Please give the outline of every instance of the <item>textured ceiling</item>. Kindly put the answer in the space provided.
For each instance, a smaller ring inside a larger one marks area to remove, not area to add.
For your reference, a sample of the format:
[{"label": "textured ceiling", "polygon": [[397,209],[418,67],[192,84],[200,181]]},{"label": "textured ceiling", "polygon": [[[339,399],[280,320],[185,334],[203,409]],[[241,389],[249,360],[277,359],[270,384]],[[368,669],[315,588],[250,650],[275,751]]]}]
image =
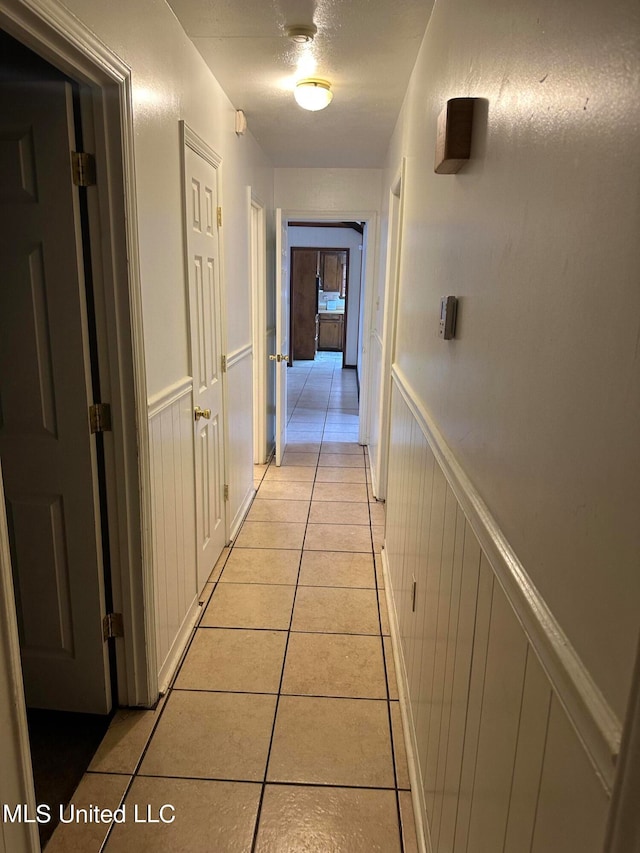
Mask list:
[{"label": "textured ceiling", "polygon": [[[301,167],[380,167],[403,100],[407,84],[432,9],[432,0],[306,0],[169,0],[170,6],[236,108],[245,110],[249,128],[276,166]],[[322,77],[330,82],[335,97],[327,109],[316,113],[304,111],[293,101],[294,80],[308,76]],[[287,26],[314,23],[319,31],[311,45],[296,45],[284,35]]]}]

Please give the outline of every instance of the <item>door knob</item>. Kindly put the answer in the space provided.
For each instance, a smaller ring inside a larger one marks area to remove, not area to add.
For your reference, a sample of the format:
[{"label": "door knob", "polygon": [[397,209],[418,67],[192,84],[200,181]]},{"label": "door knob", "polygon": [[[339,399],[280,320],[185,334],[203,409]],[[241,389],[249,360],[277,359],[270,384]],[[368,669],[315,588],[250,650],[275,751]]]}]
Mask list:
[{"label": "door knob", "polygon": [[289,357],[288,355],[276,354],[270,354],[269,357],[270,360],[276,361],[279,363],[282,361],[289,362]]},{"label": "door knob", "polygon": [[196,406],[194,410],[194,417],[197,422],[200,418],[211,419],[211,409],[201,409],[200,407]]}]

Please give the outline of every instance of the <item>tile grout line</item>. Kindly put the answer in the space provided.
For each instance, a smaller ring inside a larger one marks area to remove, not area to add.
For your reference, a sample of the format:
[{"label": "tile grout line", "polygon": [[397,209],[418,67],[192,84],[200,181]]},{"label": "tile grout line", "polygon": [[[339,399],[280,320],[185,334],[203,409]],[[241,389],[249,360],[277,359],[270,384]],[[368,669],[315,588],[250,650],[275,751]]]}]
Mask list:
[{"label": "tile grout line", "polygon": [[[268,749],[266,757],[264,773],[256,816],[251,848],[251,853],[255,851],[257,843],[264,799],[266,791],[267,779],[279,708],[289,643],[291,635],[296,601],[304,551],[304,541],[311,509],[311,499],[308,508],[304,535],[301,548],[295,587],[285,645],[280,676]],[[319,458],[316,467],[316,473],[319,462]],[[315,475],[313,482],[315,486]]]},{"label": "tile grout line", "polygon": [[[331,375],[329,399],[325,410],[307,515],[296,580],[294,585],[295,589],[290,615],[271,732],[254,829],[252,853],[256,848],[263,804],[267,784],[303,787],[314,787],[318,783],[301,783],[281,781],[267,782],[268,771],[274,739],[280,701],[281,696],[300,696],[306,698],[318,698],[357,699],[367,701],[386,701],[394,782],[393,788],[361,785],[334,785],[338,788],[388,791],[395,790],[398,829],[400,840],[400,850],[404,852],[404,847],[393,734],[390,692],[381,613],[380,595],[376,570],[376,559],[370,499],[371,484],[366,480],[366,487],[371,545],[371,552],[352,552],[348,551],[335,553],[371,553],[373,561],[374,585],[378,610],[378,620],[379,634],[347,634],[347,636],[380,636],[385,685],[386,697],[343,697],[303,694],[286,694],[282,692],[289,643],[292,633],[325,634],[329,635],[346,632],[314,631],[297,632],[292,629],[298,588],[312,589],[317,587],[300,584],[302,562],[304,557],[306,536],[311,523],[310,518],[321,455],[324,447],[330,453],[333,442],[324,443],[329,407],[335,382],[336,370],[334,365]],[[140,773],[141,767],[173,691],[189,692],[189,689],[175,687],[176,681],[183,667],[185,660],[199,630],[229,630],[224,626],[201,626],[202,619],[221,581],[226,567],[237,541],[237,537],[229,549],[217,578],[212,584],[213,588],[206,601],[202,602],[202,608],[167,690],[163,705],[151,730],[121,799],[121,804],[126,799],[136,778],[191,778],[207,781],[206,777],[175,777]],[[247,693],[251,695],[275,695],[273,694],[256,694],[252,691],[217,691],[194,690],[190,692]],[[265,481],[265,475],[273,460],[271,461],[262,474],[254,496],[254,501],[258,496],[260,488]],[[100,849],[104,850],[111,836],[115,824],[111,823]],[[291,415],[299,405],[300,399],[312,373],[310,369]],[[222,779],[213,781],[230,781],[256,785],[257,780],[227,780]],[[372,587],[324,587],[320,588],[349,589],[372,589]],[[260,629],[245,627],[234,630],[260,630],[281,631],[281,629]],[[366,455],[362,447],[366,472]],[[240,529],[245,525],[246,517]]]},{"label": "tile grout line", "polygon": [[[366,475],[367,465],[366,467],[367,457],[363,446],[362,450],[365,472],[365,479],[371,548],[370,552],[372,556],[374,577],[378,615],[379,634],[385,683],[389,740],[393,773],[398,838],[400,852],[404,853],[404,837],[398,783],[391,702],[389,686],[389,676],[387,666],[386,654],[382,621],[381,605],[376,568],[376,555],[371,514],[371,484]],[[324,439],[321,445],[321,454],[324,444]]]},{"label": "tile grout line", "polygon": [[[373,557],[376,594],[380,632],[380,637],[387,698],[387,709],[390,740],[391,756],[393,771],[398,831],[399,835],[399,845],[401,853],[404,853],[404,837],[400,799],[400,790],[398,784],[398,770],[396,760],[392,707],[389,686],[389,674],[387,664],[387,657],[385,648],[380,591],[377,574],[375,545],[373,531],[373,525],[371,517],[371,504],[372,488],[368,479],[366,486],[367,490],[371,540],[371,548]],[[384,599],[386,605],[386,591]],[[365,459],[365,471],[366,469],[366,457]]]},{"label": "tile grout line", "polygon": [[[149,733],[144,746],[131,774],[127,785],[119,802],[118,807],[124,804],[126,798],[130,792],[134,782],[140,775],[140,769],[165,711],[176,680],[192,645],[209,602],[217,587],[232,550],[233,544],[229,549],[217,579],[213,584],[213,589],[206,603],[201,604],[201,610],[191,632],[172,677],[168,685],[162,707]],[[110,839],[116,824],[112,821],[100,847],[98,853],[103,853]],[[212,574],[218,563],[220,556],[213,567]],[[158,702],[163,701],[161,696]],[[171,777],[158,777],[162,779]]]}]

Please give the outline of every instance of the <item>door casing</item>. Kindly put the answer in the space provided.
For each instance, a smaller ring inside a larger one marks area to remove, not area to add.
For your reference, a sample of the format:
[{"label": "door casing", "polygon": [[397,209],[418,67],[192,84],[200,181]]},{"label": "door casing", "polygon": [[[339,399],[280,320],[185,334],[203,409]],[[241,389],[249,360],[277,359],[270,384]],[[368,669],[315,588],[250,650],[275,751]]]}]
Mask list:
[{"label": "door casing", "polygon": [[276,286],[275,290],[276,318],[275,352],[268,355],[270,359],[276,359],[276,433],[275,462],[277,466],[281,465],[286,446],[288,414],[287,409],[287,361],[289,357],[290,308],[288,228],[288,219],[281,208],[276,208]]},{"label": "door casing", "polygon": [[265,464],[273,449],[270,443],[268,424],[268,407],[275,402],[269,398],[268,367],[269,363],[267,358],[269,338],[269,330],[267,314],[266,249],[266,221],[264,204],[251,188],[247,187],[248,232],[249,236],[249,266],[251,278],[253,369],[254,394],[253,399],[253,443],[255,464]]},{"label": "door casing", "polygon": [[379,422],[379,436],[378,453],[372,465],[372,479],[375,497],[386,500],[390,435],[391,379],[391,370],[395,357],[399,281],[401,252],[404,197],[403,193],[405,165],[404,160],[389,191],[389,212],[387,254],[385,274],[383,335],[381,366],[379,407],[377,415]]}]

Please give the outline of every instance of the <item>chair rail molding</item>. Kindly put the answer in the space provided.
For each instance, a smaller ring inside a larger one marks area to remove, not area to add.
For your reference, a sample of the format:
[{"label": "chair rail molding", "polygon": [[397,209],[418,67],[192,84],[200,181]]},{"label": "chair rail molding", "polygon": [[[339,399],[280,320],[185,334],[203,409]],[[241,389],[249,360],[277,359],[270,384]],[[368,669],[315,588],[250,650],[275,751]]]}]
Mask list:
[{"label": "chair rail molding", "polygon": [[395,364],[392,368],[393,382],[425,437],[497,578],[571,723],[584,746],[591,762],[607,793],[611,794],[615,773],[615,762],[620,750],[622,726],[524,568],[490,511],[454,456],[434,422],[420,401],[401,369]]}]

